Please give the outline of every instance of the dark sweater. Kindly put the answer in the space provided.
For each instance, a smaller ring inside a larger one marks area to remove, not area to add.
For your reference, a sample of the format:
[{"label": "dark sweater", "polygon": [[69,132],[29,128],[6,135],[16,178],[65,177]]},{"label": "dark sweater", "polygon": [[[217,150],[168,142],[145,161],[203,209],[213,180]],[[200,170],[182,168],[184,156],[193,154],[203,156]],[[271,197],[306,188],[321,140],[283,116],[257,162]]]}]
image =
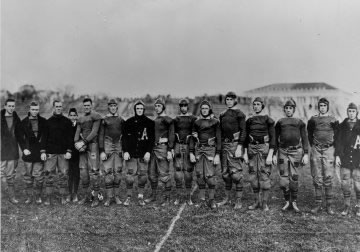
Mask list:
[{"label": "dark sweater", "polygon": [[100,127],[99,140],[99,146],[100,152],[104,152],[104,142],[105,138],[110,139],[114,144],[119,142],[121,139],[123,134],[125,121],[122,117],[118,116],[112,116],[111,114],[107,114],[104,118],[101,123]]},{"label": "dark sweater", "polygon": [[337,139],[337,143],[335,152],[335,156],[339,156],[343,167],[350,168],[355,168],[360,169],[360,120],[357,119],[356,123],[351,130],[347,117],[339,126],[339,133]]},{"label": "dark sweater", "polygon": [[14,110],[13,115],[13,120],[11,128],[9,129],[5,118],[5,114],[6,110],[4,109],[2,110],[1,111],[1,161],[10,160],[17,160],[19,157],[18,141],[19,137],[19,133],[22,132],[21,127],[21,121],[16,112]]},{"label": "dark sweater", "polygon": [[22,159],[26,162],[41,162],[40,154],[41,146],[41,140],[44,135],[46,131],[47,126],[47,120],[41,116],[37,116],[38,120],[38,132],[36,137],[33,131],[29,116],[25,118],[21,121],[22,128],[21,126],[22,130],[19,137],[19,143],[22,150],[28,149],[31,153],[29,156],[22,155]]},{"label": "dark sweater", "polygon": [[[220,154],[221,150],[221,136],[220,123],[218,119],[214,118],[203,118],[201,117],[196,120],[193,125],[193,129],[192,131],[193,133],[197,133],[199,142],[199,144],[208,145],[209,143],[209,139],[213,139],[215,144],[217,154]],[[190,146],[190,152],[194,152],[195,148],[195,144],[193,140],[192,139]]]},{"label": "dark sweater", "polygon": [[47,124],[46,131],[43,136],[41,141],[42,147],[41,149],[46,153],[51,154],[64,154],[72,151],[73,141],[73,133],[72,124],[70,120],[66,117],[62,115],[53,115],[47,120]]},{"label": "dark sweater", "polygon": [[193,124],[197,118],[195,116],[191,115],[181,115],[177,116],[176,116],[173,121],[174,122],[175,142],[188,143],[189,141],[189,136],[191,136]]},{"label": "dark sweater", "polygon": [[127,152],[129,153],[131,158],[143,158],[146,152],[151,153],[154,145],[154,140],[155,136],[154,129],[154,121],[150,119],[144,115],[140,116],[135,115],[127,120],[124,125],[124,133],[122,143],[124,153]]},{"label": "dark sweater", "polygon": [[155,124],[155,143],[158,143],[160,138],[168,138],[168,150],[173,149],[174,147],[174,139],[175,141],[174,128],[173,119],[168,116],[159,116],[154,120]]},{"label": "dark sweater", "polygon": [[312,116],[308,122],[307,126],[309,142],[312,147],[313,144],[324,145],[328,145],[335,144],[334,140],[336,140],[339,123],[336,119],[335,117],[328,115],[330,116],[321,116],[315,115],[317,116]]},{"label": "dark sweater", "polygon": [[98,136],[100,125],[101,119],[102,119],[100,114],[96,112],[92,111],[92,112],[83,116],[79,118],[78,122],[77,130],[74,141],[76,142],[77,141],[82,139],[87,143],[98,143]]},{"label": "dark sweater", "polygon": [[247,148],[249,144],[253,141],[251,140],[258,141],[264,141],[264,138],[269,138],[268,143],[269,141],[269,148],[275,149],[275,129],[274,125],[275,123],[273,119],[272,119],[267,115],[255,115],[251,117],[246,121],[246,128],[247,136],[245,142],[245,147]]},{"label": "dark sweater", "polygon": [[222,139],[226,138],[232,140],[234,139],[234,134],[239,132],[239,136],[237,142],[242,145],[243,145],[244,142],[246,137],[246,126],[245,117],[246,117],[243,112],[239,109],[227,109],[227,110],[221,113],[220,116],[219,120],[220,118],[221,133]]},{"label": "dark sweater", "polygon": [[306,126],[304,122],[300,119],[296,118],[289,118],[285,117],[280,119],[275,125],[276,139],[276,147],[286,148],[290,146],[297,146],[301,143],[304,153],[308,153],[308,140],[306,132]]}]

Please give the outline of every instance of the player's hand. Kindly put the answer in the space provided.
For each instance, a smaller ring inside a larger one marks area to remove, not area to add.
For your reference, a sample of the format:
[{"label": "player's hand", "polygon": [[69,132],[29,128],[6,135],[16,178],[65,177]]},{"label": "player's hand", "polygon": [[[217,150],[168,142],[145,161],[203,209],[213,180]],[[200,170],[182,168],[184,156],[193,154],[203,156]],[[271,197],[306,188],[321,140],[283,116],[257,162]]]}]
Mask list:
[{"label": "player's hand", "polygon": [[244,153],[243,158],[245,163],[248,164],[249,164],[249,160],[248,155],[247,153]]},{"label": "player's hand", "polygon": [[235,158],[240,158],[242,155],[242,146],[240,145],[238,145],[235,152]]},{"label": "player's hand", "polygon": [[40,156],[42,161],[46,161],[47,157],[46,153],[42,153],[41,156]]},{"label": "player's hand", "polygon": [[195,163],[196,161],[196,159],[194,153],[190,153],[190,161],[191,163]]},{"label": "player's hand", "polygon": [[130,156],[128,152],[125,152],[124,155],[124,160],[127,161],[130,159]]},{"label": "player's hand", "polygon": [[273,155],[272,161],[274,165],[277,165],[277,155]]},{"label": "player's hand", "polygon": [[23,153],[24,153],[25,156],[27,156],[31,154],[31,153],[28,149],[24,149]]},{"label": "player's hand", "polygon": [[220,158],[219,154],[216,154],[213,161],[213,164],[216,165],[220,164]]},{"label": "player's hand", "polygon": [[101,152],[100,157],[102,161],[103,161],[107,160],[107,156],[105,152]]},{"label": "player's hand", "polygon": [[193,132],[192,135],[193,137],[198,138],[198,133],[197,132]]},{"label": "player's hand", "polygon": [[150,153],[148,152],[146,152],[144,156],[144,160],[145,162],[149,162],[150,160]]},{"label": "player's hand", "polygon": [[70,152],[66,152],[66,155],[65,153],[64,158],[68,160],[69,159],[71,159],[71,155],[72,156]]},{"label": "player's hand", "polygon": [[268,155],[266,159],[266,165],[268,165],[268,166],[272,164],[272,156],[270,155]]},{"label": "player's hand", "polygon": [[302,159],[302,164],[305,165],[308,163],[309,159],[309,158],[308,154],[304,154],[304,155]]},{"label": "player's hand", "polygon": [[169,151],[167,153],[167,160],[170,161],[171,161],[173,156],[172,157],[172,153],[173,152]]},{"label": "player's hand", "polygon": [[83,141],[77,141],[75,144],[75,148],[78,150],[80,150],[85,144],[85,142]]},{"label": "player's hand", "polygon": [[339,156],[336,156],[335,160],[335,164],[338,166],[341,166],[341,161]]}]

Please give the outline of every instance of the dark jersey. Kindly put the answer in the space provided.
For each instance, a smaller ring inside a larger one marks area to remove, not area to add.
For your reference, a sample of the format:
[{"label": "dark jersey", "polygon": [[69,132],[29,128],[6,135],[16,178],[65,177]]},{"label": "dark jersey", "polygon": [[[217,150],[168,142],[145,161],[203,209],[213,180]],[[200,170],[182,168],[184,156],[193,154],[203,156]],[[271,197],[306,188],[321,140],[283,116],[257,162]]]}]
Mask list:
[{"label": "dark jersey", "polygon": [[185,116],[180,115],[176,117],[175,117],[173,121],[174,125],[175,139],[176,142],[185,143],[187,143],[189,139],[188,139],[192,132],[192,128],[193,124],[197,118],[195,116],[191,115],[183,115]]},{"label": "dark jersey", "polygon": [[174,132],[174,128],[173,119],[168,116],[159,116],[154,120],[155,124],[155,143],[159,143],[160,138],[167,138],[168,140],[168,145],[169,149],[173,149],[174,147],[174,141],[175,137]]},{"label": "dark jersey", "polygon": [[307,131],[308,129],[308,136],[311,147],[313,144],[320,145],[329,145],[334,144],[334,140],[335,140],[339,124],[335,117],[328,115],[330,116],[321,116],[315,115],[317,116],[312,116],[308,122]]},{"label": "dark jersey", "polygon": [[[206,118],[199,118],[195,122],[194,121],[192,133],[197,133],[198,137],[199,144],[208,145],[212,143],[215,145],[216,149],[216,153],[220,154],[221,150],[221,137],[220,122],[218,119],[214,118],[204,119]],[[190,151],[194,152],[194,144],[190,144]]]},{"label": "dark jersey", "polygon": [[269,147],[273,149],[275,148],[275,129],[274,124],[275,124],[274,120],[267,115],[255,115],[251,117],[246,121],[246,128],[247,136],[245,142],[245,147],[247,147],[249,143],[255,142],[259,142],[261,143],[265,142],[269,142]]},{"label": "dark jersey", "polygon": [[120,141],[123,134],[125,121],[121,116],[108,114],[104,118],[101,123],[99,137],[99,146],[100,150],[104,150],[104,142],[105,138],[110,139],[113,143],[117,143]]},{"label": "dark jersey", "polygon": [[234,135],[238,135],[237,140],[239,144],[243,144],[245,140],[246,136],[246,127],[245,116],[243,112],[239,109],[227,109],[227,110],[223,112],[220,114],[220,118],[221,136],[223,140],[227,138],[227,139],[232,140],[234,139]]},{"label": "dark jersey", "polygon": [[300,119],[296,118],[289,118],[285,117],[280,119],[275,125],[276,139],[277,147],[286,148],[290,146],[297,146],[301,143],[304,153],[308,153],[308,139],[306,133],[306,126],[304,122]]}]

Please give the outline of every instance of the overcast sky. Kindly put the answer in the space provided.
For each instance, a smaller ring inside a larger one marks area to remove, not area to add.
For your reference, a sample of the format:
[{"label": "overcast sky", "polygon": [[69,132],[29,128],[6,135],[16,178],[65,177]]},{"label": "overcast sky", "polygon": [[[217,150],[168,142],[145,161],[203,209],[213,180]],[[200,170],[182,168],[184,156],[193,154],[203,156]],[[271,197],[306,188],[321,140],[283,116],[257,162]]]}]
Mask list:
[{"label": "overcast sky", "polygon": [[15,92],[23,84],[33,84],[39,89],[56,89],[73,84],[75,93],[93,93],[100,92],[122,97],[150,94],[171,94],[178,97],[222,93],[232,90],[239,92],[273,83],[294,82],[326,82],[347,91],[360,91],[360,1],[306,0],[295,1],[281,0],[95,0],[1,0],[1,87]]}]

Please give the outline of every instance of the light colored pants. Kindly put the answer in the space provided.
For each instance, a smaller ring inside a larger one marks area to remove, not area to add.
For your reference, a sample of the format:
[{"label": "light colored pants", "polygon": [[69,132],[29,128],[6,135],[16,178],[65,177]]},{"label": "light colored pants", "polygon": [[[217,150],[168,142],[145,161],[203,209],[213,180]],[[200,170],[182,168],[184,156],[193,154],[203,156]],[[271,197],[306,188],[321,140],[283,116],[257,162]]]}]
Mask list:
[{"label": "light colored pants", "polygon": [[16,173],[16,169],[18,164],[18,160],[4,160],[6,161],[1,161],[1,174],[0,172],[1,180],[2,182],[6,182],[8,186],[14,186],[14,182]]},{"label": "light colored pants", "polygon": [[69,164],[69,160],[65,159],[65,154],[47,154],[47,159],[45,163],[45,178],[46,190],[48,194],[51,194],[54,186],[54,183],[56,179],[56,173],[58,173],[58,183],[60,190],[60,195],[64,195],[68,189],[68,176]]}]

